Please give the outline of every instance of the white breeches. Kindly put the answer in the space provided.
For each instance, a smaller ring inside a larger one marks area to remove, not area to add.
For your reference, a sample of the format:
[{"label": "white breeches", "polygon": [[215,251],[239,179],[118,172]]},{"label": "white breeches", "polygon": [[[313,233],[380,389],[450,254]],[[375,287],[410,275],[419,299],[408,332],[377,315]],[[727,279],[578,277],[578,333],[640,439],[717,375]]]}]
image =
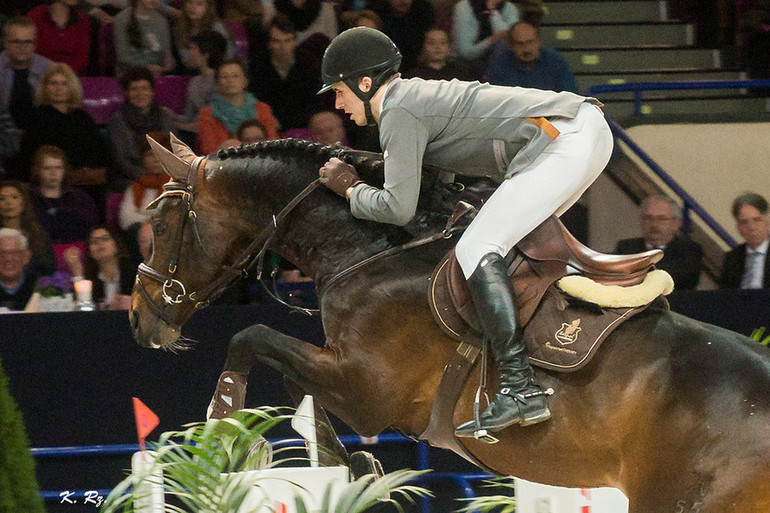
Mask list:
[{"label": "white breeches", "polygon": [[573,205],[603,170],[610,158],[613,146],[613,136],[600,108],[584,102],[574,119],[551,118],[549,122],[560,131],[559,135],[532,163],[521,169],[514,170],[514,174],[503,182],[482,207],[458,242],[455,250],[457,259],[467,280],[474,271],[484,255],[494,252],[504,256],[522,239],[551,215],[560,215]]}]

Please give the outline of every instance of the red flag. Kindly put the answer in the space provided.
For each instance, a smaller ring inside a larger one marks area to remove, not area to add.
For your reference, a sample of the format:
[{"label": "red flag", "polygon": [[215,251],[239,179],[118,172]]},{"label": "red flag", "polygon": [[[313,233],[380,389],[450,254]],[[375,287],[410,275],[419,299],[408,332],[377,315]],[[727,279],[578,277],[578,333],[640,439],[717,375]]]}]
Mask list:
[{"label": "red flag", "polygon": [[145,438],[159,423],[159,417],[153,412],[143,403],[137,398],[133,396],[133,403],[138,437],[140,446],[144,451],[144,442]]}]

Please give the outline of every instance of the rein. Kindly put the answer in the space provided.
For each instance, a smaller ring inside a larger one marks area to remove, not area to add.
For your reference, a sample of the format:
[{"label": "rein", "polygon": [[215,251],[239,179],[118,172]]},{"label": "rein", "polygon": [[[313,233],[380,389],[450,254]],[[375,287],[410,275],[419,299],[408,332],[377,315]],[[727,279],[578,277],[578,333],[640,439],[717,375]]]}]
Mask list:
[{"label": "rein", "polygon": [[[273,222],[262,230],[258,236],[243,250],[233,265],[223,267],[226,272],[200,291],[187,292],[187,287],[175,277],[187,221],[190,220],[195,237],[204,254],[208,256],[197,225],[197,214],[194,209],[194,189],[197,178],[205,172],[203,165],[206,157],[198,157],[191,163],[186,183],[173,180],[163,185],[163,191],[146,209],[155,209],[164,198],[179,197],[182,201],[180,228],[166,274],[155,269],[144,263],[139,264],[136,281],[141,296],[155,314],[177,332],[182,326],[174,321],[164,311],[164,306],[179,304],[187,301],[193,303],[195,309],[204,308],[239,278],[248,276],[248,270],[257,263],[257,278],[272,298],[290,309],[309,315],[319,314],[320,309],[310,309],[288,304],[280,296],[277,290],[270,291],[262,279],[265,255],[281,223],[295,207],[320,185],[320,179],[316,179],[291,200],[278,214],[273,216]],[[458,220],[474,208],[468,204],[460,201],[442,231],[377,253],[347,268],[335,275],[324,285],[325,289],[360,269],[374,262],[416,247],[452,237],[454,233],[464,230],[465,226],[455,226]],[[151,298],[142,281],[143,276],[162,284],[162,298],[165,304],[158,305]],[[253,256],[260,244],[262,248]]]}]

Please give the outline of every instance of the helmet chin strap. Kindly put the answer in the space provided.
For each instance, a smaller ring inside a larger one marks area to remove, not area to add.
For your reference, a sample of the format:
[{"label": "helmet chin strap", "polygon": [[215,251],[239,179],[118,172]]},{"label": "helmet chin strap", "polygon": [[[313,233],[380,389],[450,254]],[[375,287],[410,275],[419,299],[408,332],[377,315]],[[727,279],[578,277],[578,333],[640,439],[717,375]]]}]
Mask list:
[{"label": "helmet chin strap", "polygon": [[365,92],[360,89],[358,85],[361,77],[343,80],[344,82],[364,104],[364,107],[367,126],[376,126],[376,121],[373,115],[370,101],[376,92],[373,86],[370,90]]}]

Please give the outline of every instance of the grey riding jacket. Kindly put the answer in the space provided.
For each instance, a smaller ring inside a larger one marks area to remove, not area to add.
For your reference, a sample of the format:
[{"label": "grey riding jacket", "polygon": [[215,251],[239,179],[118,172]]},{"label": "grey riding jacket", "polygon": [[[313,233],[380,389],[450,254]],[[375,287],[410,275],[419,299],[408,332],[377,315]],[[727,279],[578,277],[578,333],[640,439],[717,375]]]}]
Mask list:
[{"label": "grey riding jacket", "polygon": [[351,213],[359,218],[400,225],[405,224],[415,215],[423,163],[441,168],[448,172],[466,176],[486,176],[500,182],[533,162],[558,134],[550,123],[541,119],[553,117],[574,118],[583,102],[601,105],[597,100],[567,92],[558,92],[516,87],[495,86],[477,82],[421,80],[423,79],[397,79],[388,85],[382,104],[379,122],[380,140],[384,155],[385,182],[383,189],[362,185],[356,187],[351,197]]}]

